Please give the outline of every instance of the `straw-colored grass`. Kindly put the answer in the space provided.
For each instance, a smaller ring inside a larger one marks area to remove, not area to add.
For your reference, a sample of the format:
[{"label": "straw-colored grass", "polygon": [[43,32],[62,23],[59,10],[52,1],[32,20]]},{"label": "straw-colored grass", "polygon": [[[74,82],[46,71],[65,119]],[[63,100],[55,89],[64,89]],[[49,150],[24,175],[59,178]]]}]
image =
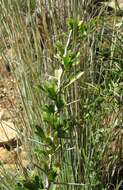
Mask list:
[{"label": "straw-colored grass", "polygon": [[121,136],[122,116],[122,43],[123,39],[119,19],[116,15],[116,10],[110,17],[107,12],[107,7],[102,5],[97,8],[93,1],[85,1],[46,1],[39,1],[29,0],[25,1],[9,0],[1,0],[0,5],[0,37],[1,41],[0,50],[3,59],[6,52],[11,49],[13,53],[9,63],[13,75],[16,81],[23,110],[22,114],[20,118],[22,122],[19,124],[20,138],[28,156],[30,168],[23,168],[21,173],[17,172],[16,174],[4,172],[4,178],[1,179],[1,189],[20,190],[56,189],[65,190],[105,190],[111,188],[111,183],[115,183],[115,189],[117,189],[121,179],[114,179],[122,158],[122,140]]}]

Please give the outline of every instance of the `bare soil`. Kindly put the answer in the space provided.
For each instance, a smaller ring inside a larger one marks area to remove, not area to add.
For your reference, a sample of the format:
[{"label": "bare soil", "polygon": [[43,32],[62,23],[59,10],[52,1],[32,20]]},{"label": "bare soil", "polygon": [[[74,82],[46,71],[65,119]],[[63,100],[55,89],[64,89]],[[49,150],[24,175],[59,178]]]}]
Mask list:
[{"label": "bare soil", "polygon": [[0,161],[3,163],[5,168],[16,169],[14,168],[21,165],[24,167],[26,167],[28,163],[26,156],[27,158],[27,156],[22,147],[19,144],[19,148],[17,148],[18,140],[17,142],[17,137],[16,122],[18,119],[18,114],[21,108],[20,107],[17,103],[17,97],[18,97],[16,88],[16,84],[14,78],[6,67],[1,57],[0,60]]}]

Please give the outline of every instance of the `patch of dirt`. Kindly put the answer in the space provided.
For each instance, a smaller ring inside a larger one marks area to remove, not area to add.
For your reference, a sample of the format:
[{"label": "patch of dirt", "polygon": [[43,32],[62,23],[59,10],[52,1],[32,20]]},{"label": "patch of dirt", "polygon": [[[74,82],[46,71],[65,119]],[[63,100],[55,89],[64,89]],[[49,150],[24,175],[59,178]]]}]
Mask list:
[{"label": "patch of dirt", "polygon": [[3,164],[6,169],[15,169],[18,164],[18,166],[27,167],[28,164],[26,152],[22,149],[21,144],[18,140],[17,135],[16,121],[18,120],[18,113],[20,112],[21,108],[22,107],[17,104],[18,99],[17,101],[18,93],[17,95],[16,85],[15,81],[10,72],[10,70],[8,70],[1,57],[0,60],[0,160]]}]

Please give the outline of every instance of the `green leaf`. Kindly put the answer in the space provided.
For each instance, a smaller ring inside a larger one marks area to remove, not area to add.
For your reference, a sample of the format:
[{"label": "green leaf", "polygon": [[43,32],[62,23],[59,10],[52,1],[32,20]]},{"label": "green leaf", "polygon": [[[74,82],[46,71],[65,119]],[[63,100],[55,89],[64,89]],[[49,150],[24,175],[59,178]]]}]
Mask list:
[{"label": "green leaf", "polygon": [[42,157],[43,159],[43,156],[47,158],[48,160],[48,155],[49,155],[48,151],[43,150],[38,148],[37,147],[34,151],[34,152],[38,157]]},{"label": "green leaf", "polygon": [[49,137],[47,137],[46,140],[46,142],[48,145],[49,146],[53,149],[55,150],[56,147],[55,146],[51,138]]},{"label": "green leaf", "polygon": [[64,100],[60,97],[58,97],[56,102],[56,106],[58,109],[59,110],[63,109],[63,108],[65,104]]},{"label": "green leaf", "polygon": [[79,31],[81,35],[81,37],[88,35],[87,34],[87,25],[81,22],[79,24]]},{"label": "green leaf", "polygon": [[41,137],[43,141],[46,137],[45,138],[45,134],[42,128],[38,125],[35,126],[36,129],[35,134],[37,134],[38,137],[39,135],[40,139]]},{"label": "green leaf", "polygon": [[49,180],[51,181],[55,181],[55,180],[57,176],[57,172],[56,171],[52,171],[52,173],[51,171],[48,177]]},{"label": "green leaf", "polygon": [[77,80],[84,74],[84,72],[80,72],[75,75],[77,76],[72,77],[70,81],[65,87],[66,89],[68,87]]},{"label": "green leaf", "polygon": [[52,104],[48,105],[50,106],[46,105],[42,108],[43,111],[49,114],[55,113],[55,106]]},{"label": "green leaf", "polygon": [[56,115],[54,114],[50,114],[46,112],[43,112],[43,118],[44,122],[45,122],[50,125],[50,126],[55,127],[55,123],[56,124],[58,119]]},{"label": "green leaf", "polygon": [[49,174],[48,178],[50,179],[48,180],[55,181],[56,178],[59,174],[61,170],[61,167],[59,163],[57,163],[53,165],[52,169]]},{"label": "green leaf", "polygon": [[34,177],[27,180],[25,180],[25,179],[18,182],[16,190],[37,190],[41,189],[39,188],[44,189],[44,187],[41,179],[38,178],[40,177],[36,175],[35,177],[34,175]]},{"label": "green leaf", "polygon": [[53,82],[51,81],[45,85],[46,93],[47,91],[47,96],[53,100],[56,100],[57,96],[57,85]]},{"label": "green leaf", "polygon": [[69,55],[65,55],[67,56],[63,57],[63,61],[64,67],[66,70],[70,69],[72,65],[72,60],[70,56]]},{"label": "green leaf", "polygon": [[57,85],[55,81],[46,81],[44,85],[40,85],[39,87],[46,95],[48,97],[53,100],[56,100],[57,96]]},{"label": "green leaf", "polygon": [[58,54],[61,56],[59,57],[63,57],[64,53],[64,49],[62,43],[58,41],[57,43],[56,41],[55,47],[58,52]]},{"label": "green leaf", "polygon": [[73,18],[69,19],[68,18],[67,24],[70,30],[74,30],[79,28],[78,27],[79,21],[75,19],[71,19]]},{"label": "green leaf", "polygon": [[29,190],[27,188],[23,187],[23,185],[19,182],[18,181],[16,188],[15,186],[15,190]]}]

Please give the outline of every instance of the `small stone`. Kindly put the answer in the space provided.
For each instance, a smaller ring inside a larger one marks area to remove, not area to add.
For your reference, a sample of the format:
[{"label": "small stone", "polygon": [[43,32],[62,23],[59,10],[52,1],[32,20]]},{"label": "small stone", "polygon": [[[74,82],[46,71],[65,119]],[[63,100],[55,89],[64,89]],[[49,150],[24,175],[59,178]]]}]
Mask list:
[{"label": "small stone", "polygon": [[16,135],[17,136],[14,124],[12,122],[2,121],[0,123],[0,145],[3,145],[4,147],[4,144],[8,143],[9,146],[9,142],[13,141],[12,140],[12,139],[16,139]]},{"label": "small stone", "polygon": [[0,112],[0,120],[5,120],[6,122],[9,118],[10,120],[12,116],[11,116],[10,112],[6,109],[1,109]]},{"label": "small stone", "polygon": [[2,120],[3,119],[4,111],[5,110],[1,110],[0,113],[0,120]]},{"label": "small stone", "polygon": [[111,0],[113,1],[107,2],[105,3],[109,5],[108,6],[114,9],[115,9],[115,6],[118,6],[122,11],[123,9],[123,0],[117,0],[117,4],[115,1],[115,0]]},{"label": "small stone", "polygon": [[4,164],[13,162],[12,157],[10,153],[6,148],[5,150],[2,146],[0,149],[0,162],[1,160]]}]

